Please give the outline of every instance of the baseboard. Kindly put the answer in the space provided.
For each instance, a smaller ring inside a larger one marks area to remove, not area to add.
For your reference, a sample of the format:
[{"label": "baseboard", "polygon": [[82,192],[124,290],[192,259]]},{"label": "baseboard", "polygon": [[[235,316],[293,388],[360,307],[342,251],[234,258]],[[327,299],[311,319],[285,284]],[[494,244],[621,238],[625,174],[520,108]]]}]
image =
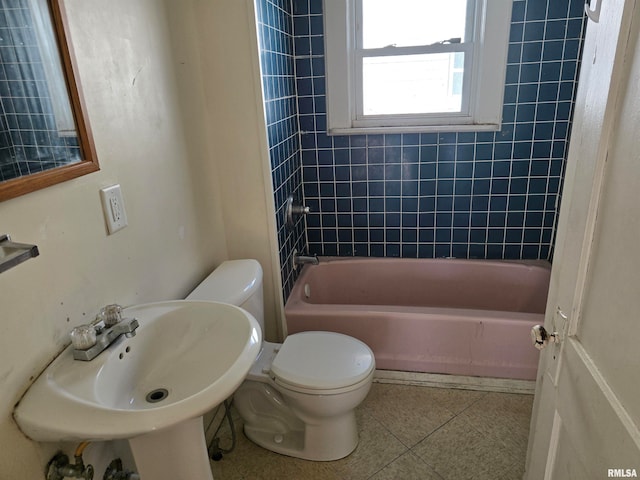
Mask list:
[{"label": "baseboard", "polygon": [[373,381],[377,383],[385,383],[443,388],[448,388],[523,394],[533,394],[535,390],[535,381],[478,377],[451,375],[383,370],[376,370]]}]

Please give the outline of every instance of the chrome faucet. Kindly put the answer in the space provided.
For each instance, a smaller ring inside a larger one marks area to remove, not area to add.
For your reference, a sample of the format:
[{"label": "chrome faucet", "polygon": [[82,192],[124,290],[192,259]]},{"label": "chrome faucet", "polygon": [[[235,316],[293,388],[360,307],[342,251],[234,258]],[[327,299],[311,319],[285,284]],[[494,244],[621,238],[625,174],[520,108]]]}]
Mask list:
[{"label": "chrome faucet", "polygon": [[70,335],[73,347],[73,355],[76,360],[90,361],[96,357],[107,348],[123,334],[127,337],[135,336],[139,324],[138,320],[134,318],[128,319],[123,319],[121,315],[122,307],[118,305],[106,305],[100,312],[92,324],[82,325],[74,328]]},{"label": "chrome faucet", "polygon": [[316,265],[320,264],[317,255],[309,256],[299,255],[296,249],[293,255],[293,259],[294,267],[300,265],[309,264]]}]

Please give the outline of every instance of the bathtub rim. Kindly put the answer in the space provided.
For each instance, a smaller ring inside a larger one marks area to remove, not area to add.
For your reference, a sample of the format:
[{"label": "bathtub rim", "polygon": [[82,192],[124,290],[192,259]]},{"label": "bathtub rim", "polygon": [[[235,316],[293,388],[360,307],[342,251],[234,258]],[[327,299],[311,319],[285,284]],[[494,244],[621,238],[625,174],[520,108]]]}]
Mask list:
[{"label": "bathtub rim", "polygon": [[524,266],[530,268],[539,268],[551,273],[551,263],[546,260],[498,260],[447,258],[400,258],[378,257],[348,257],[320,256],[318,265],[304,265],[285,303],[285,318],[287,313],[300,313],[299,309],[312,307],[319,309],[324,313],[341,312],[363,312],[372,313],[379,312],[399,314],[408,313],[421,313],[429,315],[445,315],[454,317],[461,314],[476,319],[488,318],[499,320],[513,320],[514,315],[523,320],[535,320],[542,324],[545,313],[522,312],[505,310],[476,309],[456,307],[404,306],[390,305],[373,305],[368,310],[369,304],[313,303],[305,301],[304,281],[312,269],[320,267],[324,264],[339,262],[364,263],[373,261],[387,263],[431,262],[436,261],[442,261],[460,263],[480,263],[499,266],[507,264]]},{"label": "bathtub rim", "polygon": [[[517,264],[536,267],[540,267],[551,271],[551,262],[543,259],[484,259],[468,258],[448,257],[426,258],[387,257],[357,256],[317,256],[320,265],[324,263],[341,262],[378,261],[387,263],[396,262],[406,263],[411,262],[430,262],[434,261],[438,262],[442,261],[458,263],[483,263],[500,265],[505,264]],[[318,265],[305,264],[302,270],[303,271],[308,267],[313,267]]]}]

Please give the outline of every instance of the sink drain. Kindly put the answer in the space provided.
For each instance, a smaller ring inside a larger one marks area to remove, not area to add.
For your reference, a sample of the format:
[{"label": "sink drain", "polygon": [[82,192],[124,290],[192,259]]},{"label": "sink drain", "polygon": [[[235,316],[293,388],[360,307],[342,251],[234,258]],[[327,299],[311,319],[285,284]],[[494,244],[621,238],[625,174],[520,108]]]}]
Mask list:
[{"label": "sink drain", "polygon": [[147,402],[152,403],[156,403],[161,401],[167,398],[168,394],[168,390],[163,388],[158,388],[160,389],[155,389],[148,393],[145,398]]}]

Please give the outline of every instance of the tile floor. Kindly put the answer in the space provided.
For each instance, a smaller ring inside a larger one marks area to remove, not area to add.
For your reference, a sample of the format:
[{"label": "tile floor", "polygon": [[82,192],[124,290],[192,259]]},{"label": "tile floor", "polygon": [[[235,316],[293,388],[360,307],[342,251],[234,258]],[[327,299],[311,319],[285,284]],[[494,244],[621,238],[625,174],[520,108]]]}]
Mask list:
[{"label": "tile floor", "polygon": [[[355,451],[346,458],[331,462],[311,462],[280,455],[258,447],[247,439],[242,432],[242,422],[234,411],[238,442],[235,450],[218,462],[211,462],[215,480],[267,480],[271,479],[318,480],[520,480],[523,474],[533,396],[528,395],[434,388],[393,384],[374,383],[368,397],[356,411],[361,441]],[[226,422],[220,430],[222,448],[230,446],[229,428]],[[212,429],[216,429],[218,420],[212,422]]]}]

